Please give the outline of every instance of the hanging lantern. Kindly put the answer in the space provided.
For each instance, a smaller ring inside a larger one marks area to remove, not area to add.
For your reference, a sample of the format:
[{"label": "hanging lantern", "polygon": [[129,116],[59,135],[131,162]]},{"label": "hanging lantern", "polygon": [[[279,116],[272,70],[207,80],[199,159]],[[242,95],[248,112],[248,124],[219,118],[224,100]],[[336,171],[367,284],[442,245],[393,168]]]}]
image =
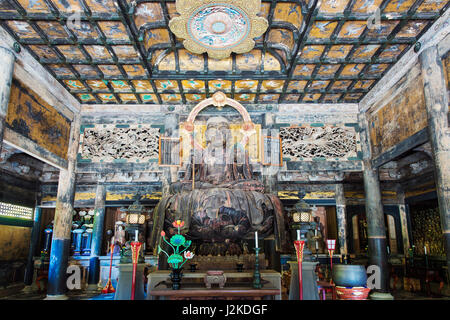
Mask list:
[{"label": "hanging lantern", "polygon": [[293,214],[293,218],[294,222],[298,223],[302,222],[303,223],[307,223],[312,221],[312,216],[310,212],[303,211],[305,212],[296,212]]},{"label": "hanging lantern", "polygon": [[146,219],[145,215],[142,214],[143,210],[143,205],[139,204],[139,200],[136,200],[133,204],[129,206],[127,211],[126,218],[126,223],[129,224],[144,224]]},{"label": "hanging lantern", "polygon": [[126,223],[129,224],[144,224],[145,222],[145,215],[140,214],[128,213],[126,217]]},{"label": "hanging lantern", "polygon": [[330,251],[334,251],[335,249],[336,240],[334,239],[327,239],[327,249]]},{"label": "hanging lantern", "polygon": [[296,223],[307,223],[312,222],[313,217],[312,217],[310,205],[303,199],[304,195],[304,193],[300,192],[298,194],[299,198],[299,202],[296,203],[294,207],[293,220]]}]

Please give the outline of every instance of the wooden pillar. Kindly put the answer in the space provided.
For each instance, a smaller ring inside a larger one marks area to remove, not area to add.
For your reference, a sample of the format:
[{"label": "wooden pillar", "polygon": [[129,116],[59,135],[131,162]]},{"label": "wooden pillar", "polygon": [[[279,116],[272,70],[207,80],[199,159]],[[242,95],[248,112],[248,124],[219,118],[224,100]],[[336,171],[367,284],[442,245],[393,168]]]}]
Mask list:
[{"label": "wooden pillar", "polygon": [[389,293],[389,272],[387,252],[387,243],[385,222],[380,188],[378,168],[372,167],[370,141],[367,122],[365,114],[359,114],[359,120],[361,144],[363,155],[363,163],[364,165],[363,174],[365,194],[365,205],[367,222],[368,244],[369,265],[375,265],[379,267],[380,273],[380,288],[373,290],[374,294],[370,295],[375,299],[394,299]]},{"label": "wooden pillar", "polygon": [[346,209],[346,204],[344,192],[344,188],[343,184],[335,184],[336,212],[337,223],[338,235],[338,239],[340,250],[341,255],[348,255],[347,240],[347,232]]},{"label": "wooden pillar", "polygon": [[96,195],[94,209],[93,238],[92,237],[91,251],[89,265],[88,290],[96,291],[99,280],[100,270],[100,262],[99,257],[101,254],[104,226],[106,194],[106,187],[105,182],[100,180],[97,182]]},{"label": "wooden pillar", "polygon": [[448,95],[445,80],[445,76],[441,58],[435,45],[426,49],[420,54],[419,59],[421,66],[424,85],[424,93],[428,119],[428,134],[433,156],[435,169],[435,181],[440,213],[441,226],[443,233],[446,252],[448,272],[450,273],[450,133],[448,123]]},{"label": "wooden pillar", "polygon": [[[277,194],[278,192],[278,188],[277,184],[278,180],[278,173],[281,167],[275,166],[262,166],[261,171],[266,193]],[[279,129],[274,127],[275,121],[275,117],[273,113],[267,112],[264,116],[264,128],[265,136],[278,137],[279,135]]]},{"label": "wooden pillar", "polygon": [[[168,113],[165,115],[164,128],[164,137],[179,137],[179,131],[178,133],[179,123],[179,115],[175,113]],[[162,170],[163,174],[162,181],[163,185],[162,190],[163,196],[169,192],[170,184],[178,180],[178,167],[172,166],[174,167],[163,167]]]},{"label": "wooden pillar", "polygon": [[401,226],[402,238],[404,254],[405,256],[408,254],[408,250],[410,247],[409,233],[407,220],[407,215],[405,203],[405,194],[402,186],[399,184],[396,191],[397,193],[397,199]]},{"label": "wooden pillar", "polygon": [[5,127],[5,121],[7,113],[8,106],[11,88],[15,57],[13,52],[9,49],[4,47],[0,47],[0,153],[3,145],[3,138]]},{"label": "wooden pillar", "polygon": [[70,137],[69,146],[67,155],[68,159],[68,168],[60,170],[56,205],[53,232],[48,279],[47,299],[63,299],[67,298],[65,295],[67,288],[66,284],[68,260],[70,252],[71,231],[76,180],[76,162],[79,143],[80,129],[80,117],[76,116],[72,123]]},{"label": "wooden pillar", "polygon": [[27,263],[25,271],[24,280],[25,288],[22,290],[25,292],[32,292],[31,288],[34,274],[34,258],[36,251],[36,247],[39,242],[40,233],[41,217],[42,209],[37,205],[34,211],[34,219],[33,224],[30,241],[30,245],[27,259]]}]

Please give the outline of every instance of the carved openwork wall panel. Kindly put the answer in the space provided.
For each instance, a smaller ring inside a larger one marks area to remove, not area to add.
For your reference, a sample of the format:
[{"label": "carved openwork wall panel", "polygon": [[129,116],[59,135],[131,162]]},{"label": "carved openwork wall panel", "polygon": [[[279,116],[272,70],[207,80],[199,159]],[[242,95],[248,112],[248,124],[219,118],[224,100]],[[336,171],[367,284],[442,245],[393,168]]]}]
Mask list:
[{"label": "carved openwork wall panel", "polygon": [[142,162],[157,161],[158,157],[158,152],[160,129],[154,127],[149,124],[143,124],[141,125],[97,125],[85,127],[80,139],[80,147],[79,160],[83,161],[100,162]]},{"label": "carved openwork wall panel", "polygon": [[359,140],[359,135],[354,127],[342,125],[338,126],[332,125],[327,125],[323,126],[301,126],[280,128],[280,135],[282,142],[282,150],[283,158],[287,158],[291,161],[301,161],[317,159],[336,160],[356,160],[360,151]]}]

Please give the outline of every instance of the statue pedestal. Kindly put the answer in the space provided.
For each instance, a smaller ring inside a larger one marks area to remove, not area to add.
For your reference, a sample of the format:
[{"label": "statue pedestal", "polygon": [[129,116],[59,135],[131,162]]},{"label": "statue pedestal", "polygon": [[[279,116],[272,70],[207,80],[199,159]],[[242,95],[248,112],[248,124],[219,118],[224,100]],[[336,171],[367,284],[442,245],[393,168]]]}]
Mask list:
[{"label": "statue pedestal", "polygon": [[[116,290],[114,297],[114,300],[131,300],[131,295],[133,266],[133,264],[118,264],[119,272],[118,284]],[[145,263],[137,263],[136,277],[135,296],[135,300],[145,300],[146,296],[144,290],[144,271]]]},{"label": "statue pedestal", "polygon": [[[317,278],[315,272],[315,268],[318,263],[319,262],[303,261],[302,266],[303,295],[303,300],[319,300],[318,290],[317,283]],[[298,269],[298,265],[297,261],[288,261],[290,268],[291,272],[292,270],[291,276],[289,296],[289,300],[299,300],[299,290]]]}]

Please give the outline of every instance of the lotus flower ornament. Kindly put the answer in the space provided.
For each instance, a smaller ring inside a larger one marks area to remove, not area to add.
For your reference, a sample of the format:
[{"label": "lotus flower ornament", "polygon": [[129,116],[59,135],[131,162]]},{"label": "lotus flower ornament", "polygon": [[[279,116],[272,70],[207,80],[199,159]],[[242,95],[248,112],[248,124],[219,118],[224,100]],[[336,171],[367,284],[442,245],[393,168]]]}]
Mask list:
[{"label": "lotus flower ornament", "polygon": [[[158,255],[162,252],[167,256],[169,265],[174,269],[179,269],[185,264],[187,260],[192,259],[195,254],[187,250],[191,244],[191,240],[187,240],[184,236],[180,234],[180,229],[185,225],[184,221],[175,220],[172,225],[177,229],[177,233],[172,236],[168,242],[166,238],[166,234],[163,230],[160,234],[162,239],[165,243],[169,245],[173,252],[174,253],[170,254],[163,250],[159,244],[158,247]],[[182,254],[184,252],[184,260]],[[180,249],[181,246],[185,249]]]},{"label": "lotus flower ornament", "polygon": [[198,1],[186,0],[176,0],[176,8],[180,16],[172,18],[169,23],[170,30],[179,38],[184,39],[183,44],[186,49],[193,53],[199,54],[207,52],[209,56],[214,59],[223,59],[229,57],[232,52],[240,54],[248,52],[254,48],[255,44],[254,39],[261,36],[268,29],[268,23],[265,18],[257,16],[261,8],[261,0],[224,0],[219,2],[212,0],[202,0]]}]

